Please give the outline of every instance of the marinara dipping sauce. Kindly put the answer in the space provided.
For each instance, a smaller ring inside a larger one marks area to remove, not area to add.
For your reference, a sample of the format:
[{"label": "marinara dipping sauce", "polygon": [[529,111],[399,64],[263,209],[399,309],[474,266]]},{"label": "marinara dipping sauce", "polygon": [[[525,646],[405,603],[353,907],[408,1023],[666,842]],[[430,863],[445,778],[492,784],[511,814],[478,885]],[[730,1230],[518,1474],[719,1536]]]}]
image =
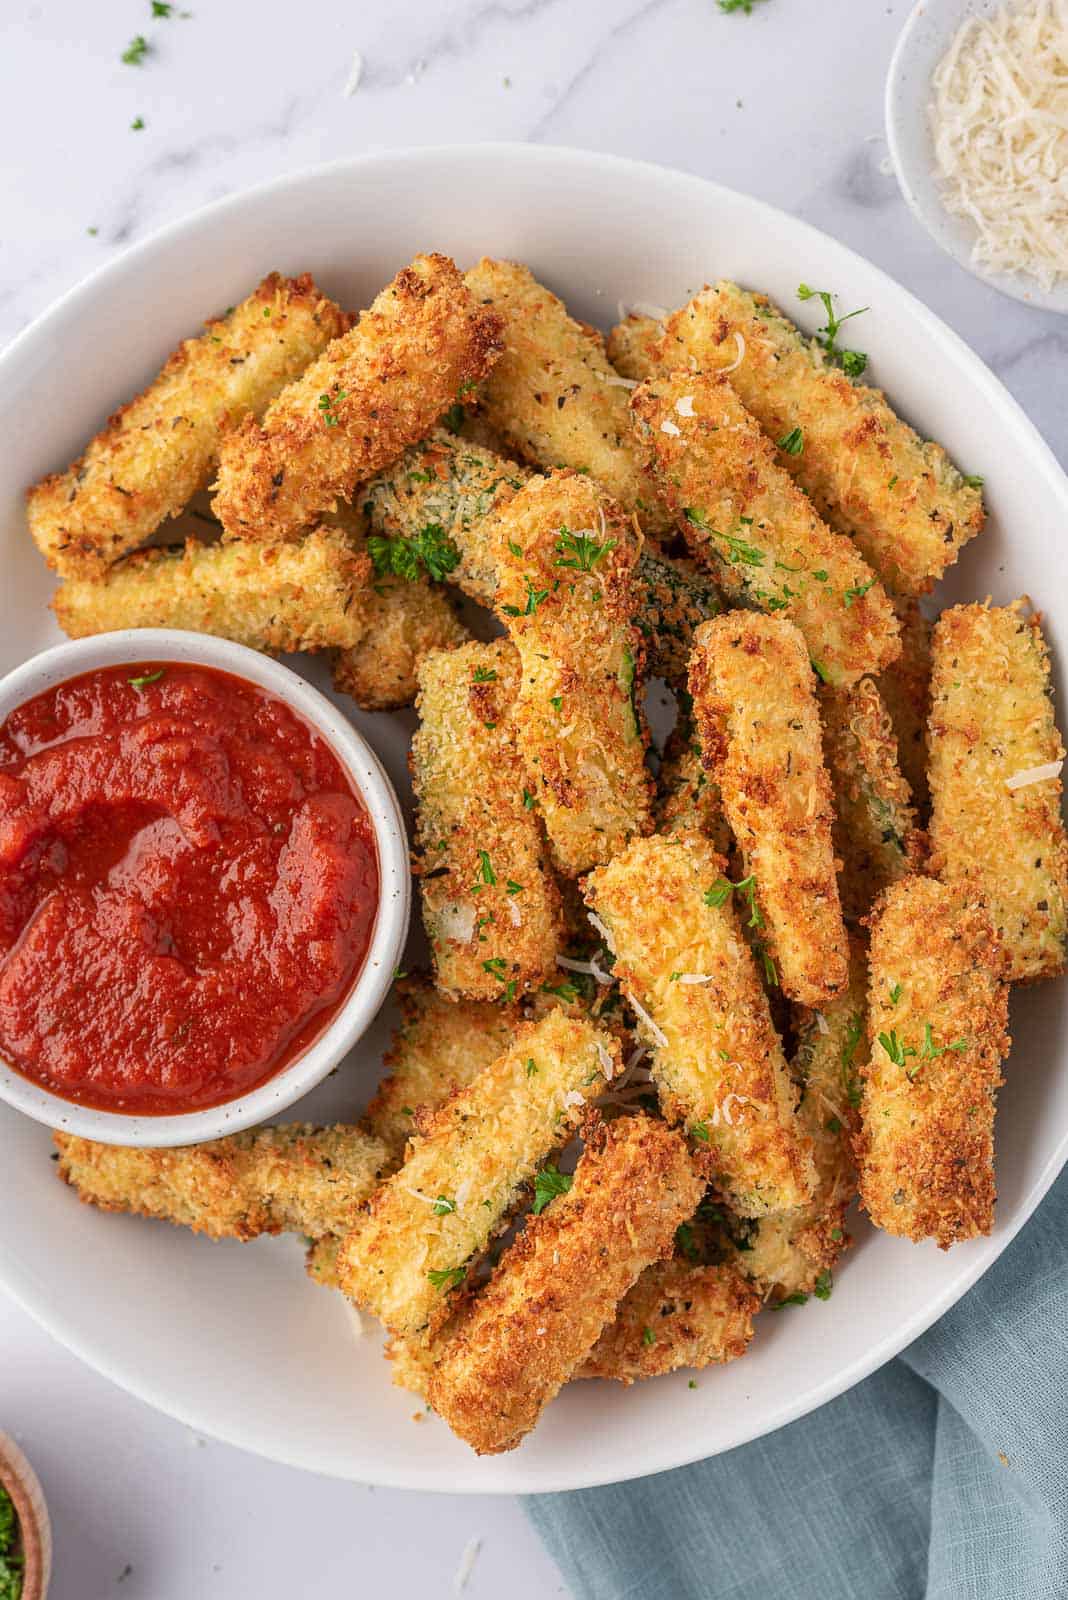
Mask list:
[{"label": "marinara dipping sauce", "polygon": [[169,661],[105,668],[70,680],[20,706],[0,727],[0,1054],[22,1075],[72,1102],[129,1114],[176,1114],[225,1102],[268,1080],[312,1042],[344,1002],[367,953],[379,898],[379,872],[372,822],[339,761],[319,735],[277,697],[226,672]]}]

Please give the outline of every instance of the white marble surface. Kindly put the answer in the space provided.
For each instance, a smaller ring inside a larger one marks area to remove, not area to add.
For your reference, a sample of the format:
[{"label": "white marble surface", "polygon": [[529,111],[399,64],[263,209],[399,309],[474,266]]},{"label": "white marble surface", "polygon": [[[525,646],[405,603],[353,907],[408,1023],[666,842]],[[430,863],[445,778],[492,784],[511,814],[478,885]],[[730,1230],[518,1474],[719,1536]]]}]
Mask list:
[{"label": "white marble surface", "polygon": [[[751,16],[720,16],[712,0],[339,0],[295,6],[285,0],[185,0],[192,16],[153,20],[149,0],[51,0],[35,5],[5,0],[0,57],[0,147],[7,152],[0,248],[0,343],[5,341],[79,279],[128,243],[218,197],[278,174],[366,150],[449,141],[508,139],[573,144],[645,158],[716,178],[797,213],[870,256],[942,314],[1004,379],[1068,465],[1068,324],[1002,298],[956,268],[916,226],[883,167],[882,88],[892,43],[909,7],[901,0],[759,0]],[[182,1600],[190,1594],[273,1599],[300,1593],[446,1595],[468,1538],[485,1539],[466,1593],[528,1600],[565,1591],[514,1504],[374,1491],[297,1474],[192,1436],[88,1372],[0,1296],[0,1425],[16,1433],[40,1470],[57,1523],[57,1566],[52,1600],[95,1600],[117,1589],[123,1600]],[[141,67],[124,65],[119,55],[139,31],[152,45]],[[342,93],[357,49],[365,60],[361,85],[351,98]]]}]

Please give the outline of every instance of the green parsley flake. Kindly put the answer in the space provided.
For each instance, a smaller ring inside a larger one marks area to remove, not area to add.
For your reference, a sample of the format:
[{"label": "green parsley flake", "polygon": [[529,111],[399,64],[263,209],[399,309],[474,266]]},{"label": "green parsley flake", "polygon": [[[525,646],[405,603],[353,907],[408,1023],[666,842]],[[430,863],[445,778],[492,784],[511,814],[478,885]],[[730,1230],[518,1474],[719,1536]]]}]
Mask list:
[{"label": "green parsley flake", "polygon": [[565,526],[561,526],[555,546],[556,554],[554,562],[556,566],[587,572],[592,571],[600,560],[614,548],[615,540],[596,541],[591,534],[584,532],[576,534]]},{"label": "green parsley flake", "polygon": [[823,1269],[816,1278],[813,1290],[815,1297],[820,1300],[825,1301],[831,1297],[833,1286],[833,1276],[830,1269]]},{"label": "green parsley flake", "polygon": [[465,1279],[467,1272],[466,1264],[456,1267],[444,1269],[433,1269],[427,1272],[427,1279],[433,1287],[443,1290],[450,1290],[458,1286]]},{"label": "green parsley flake", "polygon": [[549,590],[537,590],[530,576],[524,574],[524,580],[527,590],[527,597],[525,607],[521,609],[511,605],[505,605],[501,608],[507,616],[516,617],[533,615],[541,604],[549,596]]},{"label": "green parsley flake", "polygon": [[130,127],[131,131],[143,131],[146,125],[143,118],[139,115],[131,122]]},{"label": "green parsley flake", "polygon": [[447,1215],[455,1212],[457,1208],[455,1200],[449,1198],[444,1195],[439,1195],[436,1200],[433,1206],[433,1214],[439,1216]]},{"label": "green parsley flake", "polygon": [[561,1173],[554,1165],[547,1165],[538,1172],[535,1179],[535,1192],[532,1210],[535,1216],[540,1215],[553,1199],[568,1192],[572,1188],[573,1179],[571,1175]]},{"label": "green parsley flake", "polygon": [[790,455],[795,457],[803,454],[804,444],[804,435],[801,427],[796,426],[778,441],[778,447]]},{"label": "green parsley flake", "polygon": [[898,981],[891,988],[889,993],[890,1003],[895,1006],[899,1003],[904,992],[903,987]]},{"label": "green parsley flake", "polygon": [[371,535],[366,542],[377,576],[394,575],[406,581],[415,581],[424,572],[434,581],[442,581],[460,562],[460,552],[439,524],[427,524],[416,535]]},{"label": "green parsley flake", "polygon": [[475,877],[475,891],[484,886],[495,886],[498,880],[487,851],[478,849],[479,863]]},{"label": "green parsley flake", "polygon": [[139,691],[146,686],[159,680],[165,675],[166,668],[160,668],[154,672],[131,678],[127,680],[128,684]]},{"label": "green parsley flake", "polygon": [[488,683],[496,681],[498,675],[495,669],[489,669],[478,667],[474,670],[473,679],[474,683]]},{"label": "green parsley flake", "polygon": [[965,485],[971,488],[979,489],[983,487],[985,481],[982,475],[964,474],[963,481]]},{"label": "green parsley flake", "polygon": [[844,603],[846,608],[850,608],[855,600],[863,598],[868,592],[876,581],[874,574],[868,581],[861,585],[854,585],[847,588],[844,592]]},{"label": "green parsley flake", "polygon": [[648,1325],[643,1328],[642,1339],[643,1346],[650,1347],[656,1343],[656,1336],[654,1330]]},{"label": "green parsley flake", "polygon": [[816,335],[816,341],[821,345],[828,356],[851,378],[859,377],[866,369],[868,357],[861,351],[840,349],[837,344],[837,335],[844,323],[868,311],[868,307],[859,308],[841,317],[836,316],[833,309],[833,293],[814,289],[803,283],[798,286],[797,295],[803,301],[818,297],[822,302],[827,316],[827,323]]},{"label": "green parsley flake", "polygon": [[725,15],[740,13],[746,15],[751,15],[755,4],[762,3],[762,0],[717,0],[720,12]]},{"label": "green parsley flake", "polygon": [[138,34],[132,40],[120,57],[123,64],[142,66],[145,57],[152,49],[144,35]]},{"label": "green parsley flake", "polygon": [[325,392],[320,395],[318,401],[318,409],[322,415],[327,427],[334,427],[338,425],[339,420],[335,410],[337,403],[346,398],[348,392],[343,390],[337,390],[332,394]]}]

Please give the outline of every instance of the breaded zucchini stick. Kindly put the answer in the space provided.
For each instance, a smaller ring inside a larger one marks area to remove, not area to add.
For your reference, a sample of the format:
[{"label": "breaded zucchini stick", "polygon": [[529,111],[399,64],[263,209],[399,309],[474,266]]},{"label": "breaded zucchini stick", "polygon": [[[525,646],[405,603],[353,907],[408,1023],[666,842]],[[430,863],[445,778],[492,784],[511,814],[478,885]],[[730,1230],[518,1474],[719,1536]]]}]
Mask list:
[{"label": "breaded zucchini stick", "polygon": [[806,1203],[813,1189],[811,1150],[795,1116],[795,1094],[755,964],[743,935],[720,859],[708,841],[693,834],[637,840],[586,880],[587,901],[610,935],[618,979],[639,1020],[639,1031],[651,1048],[651,1070],[668,1120],[685,1125],[699,1147],[711,1154],[717,1186],[739,1214],[750,1217]]},{"label": "breaded zucchini stick", "polygon": [[528,268],[517,263],[483,258],[465,277],[475,300],[501,314],[504,320],[504,353],[479,393],[486,417],[519,455],[544,470],[565,466],[589,473],[630,512],[638,512],[647,531],[656,533],[670,524],[655,487],[633,447],[627,411],[627,388],[607,359],[600,334],[570,317],[561,301],[535,280]]},{"label": "breaded zucchini stick", "polygon": [[513,1449],[592,1350],[618,1304],[646,1267],[671,1253],[676,1227],[694,1212],[704,1186],[683,1139],[663,1123],[642,1115],[618,1119],[587,1144],[568,1192],[554,1200],[540,1216],[530,1218],[522,1234],[501,1259],[489,1283],[460,1320],[458,1332],[444,1342],[427,1386],[430,1403],[457,1435],[482,1455]]},{"label": "breaded zucchini stick", "polygon": [[760,1307],[760,1298],[733,1263],[697,1267],[676,1258],[647,1267],[618,1306],[614,1321],[604,1330],[575,1377],[613,1379],[628,1384],[683,1368],[699,1369],[743,1356],[753,1335],[753,1317]]},{"label": "breaded zucchini stick", "polygon": [[779,451],[779,460],[810,496],[818,513],[841,533],[851,534],[870,565],[890,589],[909,596],[926,592],[956,559],[962,546],[982,529],[984,514],[979,489],[955,468],[940,445],[922,439],[893,412],[880,390],[853,382],[830,362],[820,345],[807,337],[763,295],[750,293],[727,281],[705,290],[669,319],[662,349],[663,363],[682,367],[691,361],[710,375],[727,372],[738,397]]},{"label": "breaded zucchini stick", "polygon": [[506,639],[429,653],[419,667],[419,726],[412,741],[410,762],[417,804],[415,853],[422,884],[422,910],[439,988],[452,998],[511,999],[553,976],[563,933],[560,899],[536,809],[524,803],[524,768],[513,739],[520,662]]},{"label": "breaded zucchini stick", "polygon": [[812,1142],[816,1179],[813,1197],[805,1206],[759,1219],[736,1258],[739,1267],[765,1297],[781,1302],[815,1293],[821,1300],[831,1293],[833,1266],[852,1241],[846,1230],[846,1212],[858,1189],[851,1142],[861,1096],[861,1070],[866,1057],[867,952],[859,938],[850,942],[849,987],[819,1013],[797,1007],[797,1046],[789,1068],[800,1093],[798,1121]]},{"label": "breaded zucchini stick", "polygon": [[69,579],[58,588],[52,603],[59,624],[72,639],[121,628],[170,627],[221,636],[266,652],[314,651],[334,647],[353,647],[365,632],[372,614],[371,563],[366,555],[358,554],[341,530],[323,526],[289,546],[241,543],[204,545],[192,539],[182,546],[136,551],[109,569],[102,580]]},{"label": "breaded zucchini stick", "polygon": [[494,519],[498,581],[495,607],[519,654],[522,678],[512,714],[517,745],[543,817],[556,867],[572,878],[614,854],[628,838],[651,827],[651,785],[645,765],[645,734],[639,709],[641,648],[632,619],[637,608],[633,570],[641,544],[628,517],[589,479],[571,472],[533,479]]},{"label": "breaded zucchini stick", "polygon": [[417,1132],[419,1111],[435,1111],[456,1090],[465,1086],[507,1049],[521,1020],[518,1007],[486,1002],[448,1000],[425,975],[415,975],[399,980],[394,989],[401,1009],[401,1020],[383,1064],[388,1070],[365,1114],[369,1130],[384,1143],[395,1163],[401,1162],[408,1141]]},{"label": "breaded zucchini stick", "polygon": [[444,408],[465,388],[483,378],[500,350],[500,318],[475,306],[453,262],[441,255],[419,255],[392,280],[351,330],[338,338],[268,408],[261,422],[249,417],[221,445],[213,508],[229,536],[273,541],[291,538],[342,499],[350,499],[356,486],[429,431]]},{"label": "breaded zucchini stick", "polygon": [[606,343],[606,353],[615,370],[633,383],[641,383],[657,374],[661,369],[663,340],[665,325],[651,317],[631,312],[610,330]]},{"label": "breaded zucchini stick", "polygon": [[931,644],[932,623],[924,616],[917,601],[899,599],[894,601],[900,624],[901,654],[883,670],[878,679],[878,686],[896,734],[900,767],[911,791],[918,815],[926,819],[929,802],[927,770],[927,728],[930,711]]},{"label": "breaded zucchini stick", "polygon": [[53,1135],[59,1151],[59,1176],[76,1189],[81,1199],[101,1209],[130,1212],[175,1223],[217,1238],[251,1239],[263,1233],[295,1232],[316,1238],[350,1229],[389,1163],[387,1146],[357,1126],[317,1128],[306,1123],[257,1129],[191,1147],[167,1149],[129,1148],[98,1143],[60,1133]]},{"label": "breaded zucchini stick", "polygon": [[854,923],[867,914],[880,891],[912,870],[920,850],[911,793],[898,764],[897,743],[887,709],[872,678],[864,678],[847,690],[822,690],[819,695],[824,755],[834,798],[833,840],[836,855],[841,861],[839,886],[844,916]]},{"label": "breaded zucchini stick", "polygon": [[[445,575],[471,598],[492,607],[498,580],[492,511],[500,510],[533,477],[529,470],[440,428],[371,480],[360,494],[374,537],[411,540],[430,534],[455,546],[456,566]],[[634,570],[637,608],[634,619],[646,644],[649,673],[672,679],[684,678],[694,628],[722,608],[713,582],[690,562],[673,559],[655,551],[642,549]]]},{"label": "breaded zucchini stick", "polygon": [[546,1156],[569,1137],[585,1100],[598,1094],[619,1063],[618,1047],[610,1036],[587,1021],[554,1011],[537,1023],[521,1026],[508,1050],[437,1111],[410,1147],[403,1167],[382,1186],[368,1215],[342,1242],[337,1261],[339,1284],[349,1297],[378,1316],[392,1333],[403,1336],[438,1327],[451,1310],[449,1292],[465,1280],[469,1263],[483,1251]]},{"label": "breaded zucchini stick", "polygon": [[734,844],[724,813],[718,785],[703,763],[700,745],[686,694],[680,708],[678,720],[665,746],[658,776],[656,819],[658,831],[667,834],[679,832],[699,832],[709,840],[718,854],[728,860]]},{"label": "breaded zucchini stick", "polygon": [[815,1009],[842,991],[847,979],[847,940],[841,912],[832,839],[833,812],[830,785],[823,759],[820,721],[805,643],[791,622],[736,611],[701,626],[691,661],[690,686],[703,757],[719,783],[725,813],[741,853],[755,901],[751,926],[760,928],[784,994]]},{"label": "breaded zucchini stick", "polygon": [[1054,719],[1048,652],[1037,616],[1028,616],[1026,600],[1007,607],[963,605],[944,612],[934,628],[929,749],[930,768],[932,868],[945,882],[962,883],[985,900],[1008,959],[1010,979],[1025,982],[1064,971],[1068,933],[1068,845],[1061,813],[1061,767],[1066,751]]},{"label": "breaded zucchini stick", "polygon": [[217,458],[221,428],[262,412],[272,398],[351,325],[349,317],[320,292],[310,274],[288,280],[273,272],[238,307],[207,323],[204,335],[182,342],[146,391],[116,412],[79,458],[64,472],[44,478],[27,496],[30,533],[50,566],[69,577],[98,577],[110,563],[147,540],[167,518],[176,515],[207,481]]},{"label": "breaded zucchini stick", "polygon": [[886,890],[872,917],[868,1022],[870,1048],[856,1146],[861,1199],[876,1226],[917,1241],[932,1236],[943,1249],[960,1240],[991,1232],[995,1197],[993,1134],[996,1091],[1001,1084],[1000,1064],[1009,1047],[1004,959],[990,916],[982,903],[967,898],[967,888],[913,875]]},{"label": "breaded zucchini stick", "polygon": [[828,529],[809,500],[777,462],[774,449],[739,400],[728,380],[682,369],[645,383],[633,394],[631,406],[666,499],[697,558],[711,568],[724,592],[735,601],[788,617],[800,629],[817,672],[825,682],[847,686],[866,672],[878,671],[898,654],[898,623],[887,594],[849,539]]},{"label": "breaded zucchini stick", "polygon": [[430,652],[450,650],[471,638],[457,614],[450,596],[439,586],[422,579],[410,582],[391,577],[374,581],[364,599],[366,625],[355,645],[336,654],[332,678],[336,689],[349,695],[363,711],[397,710],[414,704],[418,689],[418,669]]}]

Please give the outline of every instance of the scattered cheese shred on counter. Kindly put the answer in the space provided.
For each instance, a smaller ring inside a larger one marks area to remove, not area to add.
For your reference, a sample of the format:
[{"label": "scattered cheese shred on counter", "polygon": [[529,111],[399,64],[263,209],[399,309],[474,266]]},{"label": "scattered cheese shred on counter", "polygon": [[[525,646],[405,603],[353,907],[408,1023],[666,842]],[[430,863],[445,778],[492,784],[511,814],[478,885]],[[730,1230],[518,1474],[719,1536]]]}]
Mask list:
[{"label": "scattered cheese shred on counter", "polygon": [[453,1592],[457,1595],[462,1594],[466,1588],[482,1543],[481,1537],[475,1536],[468,1541],[463,1552],[459,1566],[453,1580]]},{"label": "scattered cheese shred on counter", "polygon": [[966,19],[934,74],[930,116],[938,174],[943,181],[945,205],[951,213],[970,219],[978,232],[972,253],[974,265],[993,271],[1029,273],[1047,290],[1068,272],[1068,0],[1024,0],[1004,5],[988,17]]}]

